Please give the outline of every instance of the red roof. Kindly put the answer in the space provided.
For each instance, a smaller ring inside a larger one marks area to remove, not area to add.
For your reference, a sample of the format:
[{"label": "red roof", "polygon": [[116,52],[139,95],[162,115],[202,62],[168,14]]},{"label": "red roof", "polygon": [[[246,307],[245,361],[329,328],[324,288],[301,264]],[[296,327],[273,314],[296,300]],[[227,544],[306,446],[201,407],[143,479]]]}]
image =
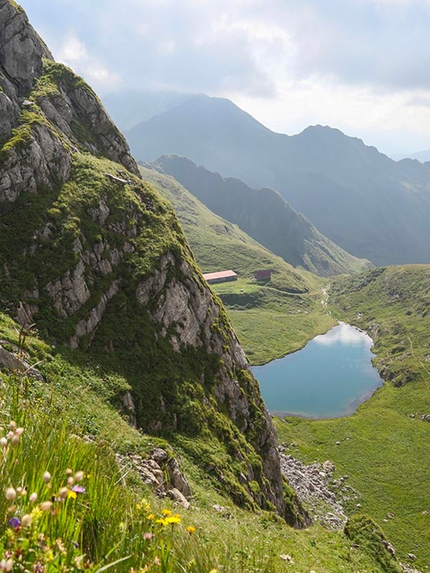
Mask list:
[{"label": "red roof", "polygon": [[214,280],[237,277],[237,273],[231,270],[226,270],[228,271],[223,271],[203,274],[203,278],[204,277],[206,281]]}]

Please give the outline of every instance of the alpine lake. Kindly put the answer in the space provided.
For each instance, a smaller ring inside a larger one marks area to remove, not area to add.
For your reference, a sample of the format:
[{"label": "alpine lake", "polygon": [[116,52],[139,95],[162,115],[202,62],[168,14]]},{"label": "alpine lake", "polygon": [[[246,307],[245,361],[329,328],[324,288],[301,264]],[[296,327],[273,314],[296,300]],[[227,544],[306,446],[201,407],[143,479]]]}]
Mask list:
[{"label": "alpine lake", "polygon": [[383,382],[371,361],[373,356],[371,349],[373,345],[372,339],[365,333],[356,328],[344,323],[340,323],[325,334],[316,336],[303,349],[261,366],[254,367],[253,372],[260,384],[261,393],[270,413],[278,415],[294,415],[311,418],[328,418],[345,416],[353,413],[361,403],[368,399]]}]

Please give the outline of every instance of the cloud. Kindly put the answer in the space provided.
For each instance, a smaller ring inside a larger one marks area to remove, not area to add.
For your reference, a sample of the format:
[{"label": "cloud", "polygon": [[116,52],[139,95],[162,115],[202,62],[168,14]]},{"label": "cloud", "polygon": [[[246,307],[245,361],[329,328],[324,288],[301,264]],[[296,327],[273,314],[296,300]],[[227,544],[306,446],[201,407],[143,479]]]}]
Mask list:
[{"label": "cloud", "polygon": [[354,133],[355,129],[371,134],[385,132],[390,151],[401,150],[402,141],[395,142],[388,134],[389,129],[408,130],[410,137],[407,147],[412,149],[430,133],[430,117],[425,106],[417,104],[430,97],[430,0],[275,0],[120,0],[45,0],[41,2],[21,0],[33,23],[52,50],[56,59],[65,61],[103,94],[113,90],[166,89],[223,96],[233,99],[275,130],[292,132],[312,123],[330,124]]},{"label": "cloud", "polygon": [[430,88],[430,3],[426,0],[268,0],[161,0],[149,0],[143,3],[137,0],[74,0],[46,0],[36,8],[31,0],[23,0],[37,26],[39,21],[57,40],[66,34],[79,36],[93,58],[106,69],[113,65],[116,73],[134,84],[139,81],[143,85],[171,83],[174,88],[202,91],[242,84],[244,92],[274,94],[277,78],[295,80],[311,79],[316,76],[356,85],[401,89],[412,88]]},{"label": "cloud", "polygon": [[120,75],[112,71],[96,58],[89,55],[86,45],[79,38],[74,35],[70,35],[59,47],[57,53],[58,59],[62,62],[75,70],[79,74],[84,75],[87,81],[95,87],[100,89],[107,88],[112,89],[120,83]]},{"label": "cloud", "polygon": [[313,340],[316,344],[327,346],[329,346],[340,343],[344,345],[353,346],[357,346],[364,345],[370,348],[372,347],[373,343],[370,337],[356,328],[341,322],[340,322],[338,326],[333,328],[325,334],[316,336]]}]

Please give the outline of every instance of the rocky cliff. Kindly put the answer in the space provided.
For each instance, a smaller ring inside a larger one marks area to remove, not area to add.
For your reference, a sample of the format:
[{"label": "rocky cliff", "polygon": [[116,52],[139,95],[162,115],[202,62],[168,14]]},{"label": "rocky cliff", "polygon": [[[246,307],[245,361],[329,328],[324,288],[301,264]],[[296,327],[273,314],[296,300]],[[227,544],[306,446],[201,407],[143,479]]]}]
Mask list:
[{"label": "rocky cliff", "polygon": [[89,86],[66,67],[55,62],[46,46],[29,24],[24,11],[11,0],[0,0],[0,306],[25,325],[35,322],[41,335],[68,359],[109,374],[119,372],[132,385],[132,400],[126,399],[137,425],[148,432],[191,435],[204,444],[197,455],[211,477],[240,504],[276,510],[296,524],[301,521],[292,494],[285,503],[286,484],[282,482],[275,432],[246,359],[222,307],[204,282],[171,208],[151,187],[143,183],[124,139]]}]

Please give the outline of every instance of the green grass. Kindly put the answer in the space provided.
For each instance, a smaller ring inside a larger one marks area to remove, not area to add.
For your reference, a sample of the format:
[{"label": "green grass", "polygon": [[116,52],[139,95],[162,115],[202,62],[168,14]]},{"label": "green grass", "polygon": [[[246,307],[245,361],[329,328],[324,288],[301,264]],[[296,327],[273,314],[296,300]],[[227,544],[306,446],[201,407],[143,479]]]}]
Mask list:
[{"label": "green grass", "polygon": [[333,460],[339,477],[347,473],[350,485],[360,493],[361,509],[354,506],[348,508],[351,513],[366,512],[382,526],[397,550],[402,561],[408,562],[408,552],[418,556],[417,568],[427,568],[430,563],[430,467],[427,462],[430,458],[430,423],[421,420],[421,415],[430,413],[430,376],[427,359],[429,355],[428,335],[430,319],[428,313],[430,268],[425,266],[408,266],[374,270],[359,276],[337,281],[330,290],[329,309],[337,316],[373,333],[376,353],[375,364],[390,380],[368,401],[360,406],[357,413],[347,418],[315,421],[293,418],[276,422],[280,440],[298,445],[292,450],[294,455],[307,462]]},{"label": "green grass", "polygon": [[[246,511],[235,506],[208,474],[203,460],[206,442],[175,434],[170,443],[131,428],[111,405],[112,391],[101,370],[80,368],[33,334],[26,339],[24,351],[32,364],[37,360],[47,382],[38,382],[0,370],[0,426],[8,432],[11,420],[24,430],[17,445],[8,444],[2,451],[3,461],[0,467],[0,490],[25,488],[26,492],[9,502],[3,494],[0,501],[0,558],[13,558],[17,571],[45,565],[48,573],[81,571],[83,566],[91,573],[101,572],[105,566],[118,573],[145,570],[154,573],[209,573],[212,569],[228,573],[278,573],[292,571],[306,573],[312,569],[322,573],[351,572],[375,573],[384,571],[372,555],[352,546],[350,540],[340,532],[329,532],[318,526],[302,531],[292,529],[273,513]],[[115,461],[115,452],[133,452],[144,456],[155,445],[160,445],[179,456],[193,492],[192,507],[186,511],[173,507],[169,502],[157,500],[133,472],[122,475]],[[16,324],[0,313],[0,333],[3,343],[12,349],[17,343]],[[85,473],[81,484],[86,492],[69,497],[72,484],[67,484],[67,471],[70,467],[73,476],[79,469]],[[152,513],[162,520],[161,510],[166,507],[174,513],[180,513],[181,524],[163,526],[148,517]],[[30,514],[33,523],[14,529],[8,521],[14,516],[24,522]],[[61,488],[66,488],[67,501],[59,501]],[[47,484],[43,477],[48,470],[52,477]],[[186,531],[187,525],[197,528],[192,535]],[[144,533],[153,533],[151,541],[144,539]],[[32,493],[39,494],[36,502],[29,499]],[[214,503],[224,507],[220,512],[214,509]],[[44,504],[47,500],[53,502],[47,508]],[[91,442],[83,437],[92,434]]]},{"label": "green grass", "polygon": [[264,286],[259,285],[254,281],[243,279],[235,282],[213,285],[213,289],[222,300],[227,309],[235,331],[252,365],[262,364],[301,348],[314,336],[324,332],[336,323],[329,314],[324,312],[321,302],[322,294],[319,289],[302,295],[283,292],[268,285]]}]

